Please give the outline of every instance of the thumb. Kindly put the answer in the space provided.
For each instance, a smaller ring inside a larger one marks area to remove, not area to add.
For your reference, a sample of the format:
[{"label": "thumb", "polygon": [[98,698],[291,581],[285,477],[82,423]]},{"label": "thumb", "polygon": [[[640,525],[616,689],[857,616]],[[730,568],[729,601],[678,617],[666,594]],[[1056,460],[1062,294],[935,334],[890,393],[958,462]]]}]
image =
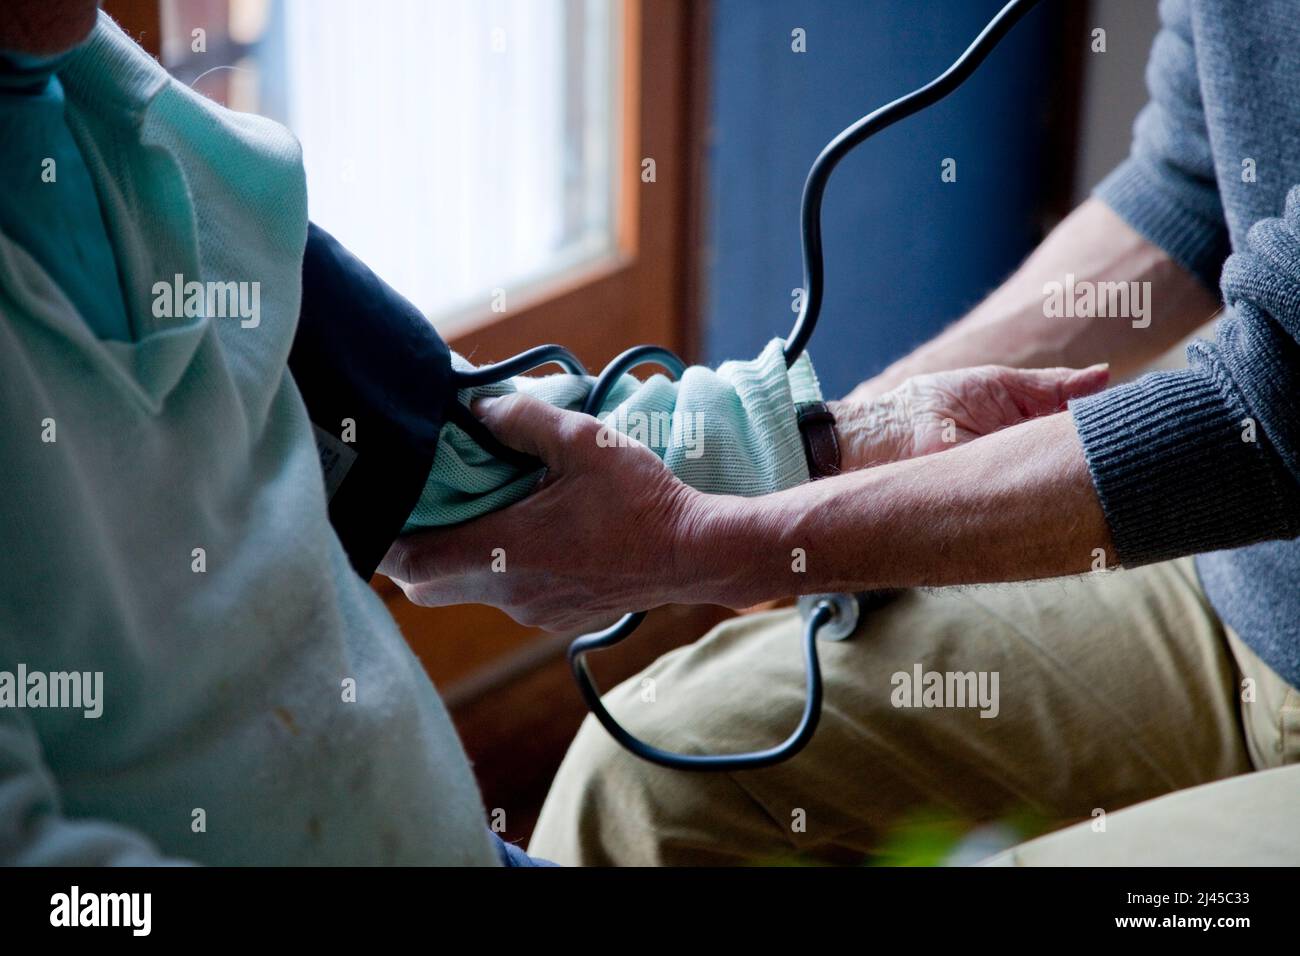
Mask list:
[{"label": "thumb", "polygon": [[596,424],[595,419],[556,407],[531,396],[519,393],[505,396],[481,399],[473,403],[472,409],[495,438],[506,446],[541,459],[548,467],[561,460],[564,447],[586,423]]},{"label": "thumb", "polygon": [[1026,414],[1037,415],[1064,410],[1070,400],[1093,394],[1105,388],[1109,381],[1109,365],[1099,364],[1083,369],[1059,368],[1037,369],[1006,369],[1004,381]]}]

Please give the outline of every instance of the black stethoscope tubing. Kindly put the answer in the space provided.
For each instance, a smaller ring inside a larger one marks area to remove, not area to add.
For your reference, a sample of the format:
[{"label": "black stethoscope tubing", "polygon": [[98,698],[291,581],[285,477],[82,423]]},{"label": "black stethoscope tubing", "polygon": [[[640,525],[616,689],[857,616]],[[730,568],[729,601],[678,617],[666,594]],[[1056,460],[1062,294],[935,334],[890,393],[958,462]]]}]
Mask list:
[{"label": "black stethoscope tubing", "polygon": [[[817,156],[806,179],[801,200],[801,228],[805,292],[801,308],[783,350],[787,368],[803,354],[819,319],[824,293],[824,260],[821,231],[821,212],[826,185],[832,172],[845,156],[876,133],[940,101],[967,80],[1002,39],[1041,0],[1010,0],[950,67],[931,82],[875,110],[842,131]],[[817,601],[804,621],[803,642],[806,682],[805,705],[798,725],[784,742],[759,751],[720,755],[674,753],[651,745],[628,732],[604,706],[584,655],[616,645],[633,632],[647,612],[630,613],[607,629],[575,638],[567,654],[576,683],[590,711],[619,744],[643,759],[668,768],[689,771],[737,771],[770,766],[790,759],[808,744],[818,724],[824,691],[817,648],[817,633],[844,611],[831,600]],[[452,374],[458,390],[502,381],[552,362],[577,375],[589,374],[573,353],[557,345],[542,345],[495,364]],[[622,375],[643,364],[658,364],[679,378],[686,364],[667,348],[642,344],[626,351],[606,366],[596,379],[581,410],[594,416],[600,412],[607,396]],[[539,460],[503,445],[459,401],[454,403],[450,418],[486,450],[497,457],[531,470],[541,467]]]}]

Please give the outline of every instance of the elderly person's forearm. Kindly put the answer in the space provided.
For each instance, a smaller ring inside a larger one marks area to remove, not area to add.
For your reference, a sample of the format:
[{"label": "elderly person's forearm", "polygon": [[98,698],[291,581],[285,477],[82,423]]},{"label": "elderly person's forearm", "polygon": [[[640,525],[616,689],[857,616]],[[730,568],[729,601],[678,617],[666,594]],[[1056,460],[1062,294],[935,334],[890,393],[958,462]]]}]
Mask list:
[{"label": "elderly person's forearm", "polygon": [[[683,573],[695,598],[736,607],[794,593],[840,592],[923,585],[947,585],[1042,578],[1109,567],[1113,561],[1110,537],[1070,415],[1058,414],[1010,428],[938,456],[901,462],[815,483],[759,499],[699,498],[690,522]],[[744,562],[715,560],[729,554],[746,554]]]}]

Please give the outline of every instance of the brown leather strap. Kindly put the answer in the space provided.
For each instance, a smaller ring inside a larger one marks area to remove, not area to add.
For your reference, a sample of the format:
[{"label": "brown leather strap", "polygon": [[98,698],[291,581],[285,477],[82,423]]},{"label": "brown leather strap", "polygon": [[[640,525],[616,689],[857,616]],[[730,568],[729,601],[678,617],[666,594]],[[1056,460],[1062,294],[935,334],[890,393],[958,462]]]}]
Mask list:
[{"label": "brown leather strap", "polygon": [[835,427],[835,418],[825,402],[799,404],[796,408],[797,420],[802,436],[811,479],[816,479],[838,475],[841,470],[841,454]]}]

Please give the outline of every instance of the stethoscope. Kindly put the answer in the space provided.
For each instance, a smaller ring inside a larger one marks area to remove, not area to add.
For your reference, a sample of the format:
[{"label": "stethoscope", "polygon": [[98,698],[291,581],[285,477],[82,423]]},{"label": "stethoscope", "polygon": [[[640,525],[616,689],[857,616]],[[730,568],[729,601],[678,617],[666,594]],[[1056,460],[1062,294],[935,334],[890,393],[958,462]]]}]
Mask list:
[{"label": "stethoscope", "polygon": [[[585,659],[590,652],[615,646],[632,633],[646,616],[646,611],[629,614],[607,629],[575,638],[567,654],[576,681],[589,710],[620,745],[645,760],[670,768],[691,771],[735,771],[765,767],[790,759],[805,747],[815,732],[821,713],[823,690],[817,640],[845,640],[853,634],[863,613],[888,595],[876,592],[866,594],[830,594],[802,596],[797,602],[804,624],[802,641],[806,680],[805,705],[796,728],[783,742],[763,750],[725,755],[706,755],[669,752],[638,739],[623,727],[604,706]],[[820,222],[823,196],[830,174],[846,155],[877,132],[941,100],[968,79],[1000,41],[1040,0],[1009,0],[960,57],[941,76],[865,116],[838,134],[818,155],[807,176],[800,204],[805,294],[800,311],[783,351],[787,369],[802,355],[815,328],[823,301],[824,269]],[[569,350],[554,344],[538,346],[502,362],[452,374],[458,390],[496,383],[551,363],[588,378],[589,372]],[[600,413],[611,390],[623,375],[642,365],[656,364],[678,378],[687,366],[667,348],[642,344],[620,354],[599,373],[581,411],[593,415]],[[454,402],[449,418],[492,455],[530,471],[542,467],[540,460],[502,445],[462,403]]]}]

